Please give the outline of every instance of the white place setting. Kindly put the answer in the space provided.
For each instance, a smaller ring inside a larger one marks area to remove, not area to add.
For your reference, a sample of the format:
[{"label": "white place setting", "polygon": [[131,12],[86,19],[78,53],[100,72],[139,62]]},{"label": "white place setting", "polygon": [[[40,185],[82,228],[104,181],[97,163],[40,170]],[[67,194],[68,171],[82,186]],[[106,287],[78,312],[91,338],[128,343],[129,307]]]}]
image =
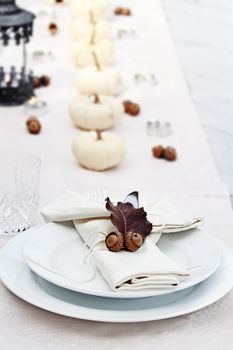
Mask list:
[{"label": "white place setting", "polygon": [[[155,320],[181,315],[203,307],[223,296],[232,286],[232,254],[228,248],[199,228],[203,223],[203,219],[188,220],[174,214],[176,210],[167,199],[148,208],[148,217],[155,219],[154,212],[160,217],[163,212],[167,213],[161,228],[152,230],[139,249],[132,251],[128,249],[118,252],[108,245],[107,237],[113,233],[114,211],[110,217],[101,205],[93,206],[93,201],[72,192],[68,192],[56,201],[42,208],[42,214],[46,219],[55,221],[30,230],[8,243],[2,251],[1,262],[2,270],[1,277],[4,284],[14,293],[26,301],[44,309],[67,316],[99,321],[118,322],[135,322]],[[124,203],[137,211],[132,202],[137,208],[138,193],[134,192],[125,198]],[[200,287],[200,281],[203,289],[202,299],[197,297]],[[129,231],[130,229],[130,216],[125,216]],[[220,284],[221,288],[212,288],[215,283]],[[172,314],[175,307],[177,303],[177,312]],[[125,303],[128,309],[123,311]],[[168,223],[172,217],[173,224]],[[96,305],[91,308],[89,303]],[[71,308],[75,302],[75,309]],[[80,307],[84,308],[80,314]],[[85,252],[88,246],[90,251]],[[159,316],[157,311],[159,305]]]},{"label": "white place setting", "polygon": [[217,169],[188,86],[178,60],[162,0],[128,0],[121,3],[115,0],[17,0],[0,1],[0,153],[1,157],[0,180],[0,349],[31,350],[115,349],[132,347],[136,350],[165,349],[231,349],[233,345],[232,335],[233,275],[233,243],[232,236],[233,218],[229,192]]}]

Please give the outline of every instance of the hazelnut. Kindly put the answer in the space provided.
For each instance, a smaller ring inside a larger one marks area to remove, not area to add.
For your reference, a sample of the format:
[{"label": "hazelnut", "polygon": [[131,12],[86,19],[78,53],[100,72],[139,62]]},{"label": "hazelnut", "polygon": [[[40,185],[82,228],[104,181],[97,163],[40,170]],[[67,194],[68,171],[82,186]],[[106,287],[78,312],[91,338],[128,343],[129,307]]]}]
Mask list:
[{"label": "hazelnut", "polygon": [[50,85],[50,81],[51,81],[50,77],[46,75],[42,75],[44,76],[41,76],[40,81],[42,86],[46,87]]},{"label": "hazelnut", "polygon": [[41,130],[41,125],[40,121],[35,117],[33,116],[29,118],[26,122],[27,128],[29,132],[29,133],[34,134],[39,134]]},{"label": "hazelnut", "polygon": [[131,10],[128,8],[122,8],[121,13],[122,15],[126,16],[130,16],[131,14]]},{"label": "hazelnut", "polygon": [[123,101],[123,104],[125,113],[129,113],[130,107],[132,103],[130,100],[127,100]]},{"label": "hazelnut", "polygon": [[122,8],[120,7],[116,7],[114,11],[115,14],[117,15],[121,15],[122,13]]},{"label": "hazelnut", "polygon": [[132,116],[137,116],[140,112],[140,108],[139,104],[135,103],[131,103],[130,107],[129,108],[128,114]]},{"label": "hazelnut", "polygon": [[164,158],[167,160],[171,161],[175,161],[177,157],[177,153],[175,148],[170,146],[169,146],[165,148],[164,153]]},{"label": "hazelnut", "polygon": [[125,235],[125,249],[130,251],[133,252],[139,249],[141,246],[143,242],[143,237],[138,233],[131,232],[127,232]]},{"label": "hazelnut", "polygon": [[48,29],[52,35],[56,35],[58,31],[58,27],[56,23],[50,23],[48,27]]},{"label": "hazelnut", "polygon": [[118,231],[116,232],[112,232],[108,234],[105,240],[105,243],[108,249],[113,252],[117,252],[121,250],[123,247],[124,242],[124,238],[122,234]]},{"label": "hazelnut", "polygon": [[41,79],[38,77],[34,76],[32,77],[33,83],[34,88],[37,88],[41,87]]},{"label": "hazelnut", "polygon": [[164,156],[164,147],[161,145],[157,145],[159,146],[154,146],[152,149],[152,151],[153,157],[158,158],[163,158]]}]

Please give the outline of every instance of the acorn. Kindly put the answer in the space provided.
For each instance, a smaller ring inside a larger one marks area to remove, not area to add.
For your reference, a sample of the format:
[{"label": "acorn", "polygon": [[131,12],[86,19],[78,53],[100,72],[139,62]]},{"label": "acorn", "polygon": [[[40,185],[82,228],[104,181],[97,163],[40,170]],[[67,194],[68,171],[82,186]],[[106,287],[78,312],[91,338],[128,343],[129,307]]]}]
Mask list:
[{"label": "acorn", "polygon": [[125,100],[124,102],[123,100],[123,105],[125,113],[129,113],[129,110],[132,103],[130,100]]},{"label": "acorn", "polygon": [[44,87],[46,87],[50,85],[50,81],[51,81],[50,77],[46,75],[42,75],[40,79],[41,85]]},{"label": "acorn", "polygon": [[177,157],[177,153],[175,148],[171,146],[169,146],[165,148],[164,153],[164,158],[169,161],[175,161]]},{"label": "acorn", "polygon": [[121,15],[122,13],[122,7],[116,7],[114,11],[115,14],[117,15]]},{"label": "acorn", "polygon": [[35,117],[34,116],[30,117],[26,122],[26,125],[29,132],[29,133],[34,134],[39,134],[41,130],[41,125],[40,121]]},{"label": "acorn", "polygon": [[132,252],[136,251],[141,247],[143,242],[143,238],[139,233],[131,232],[127,232],[124,236],[125,240],[124,245],[125,245],[125,249],[130,251]]},{"label": "acorn", "polygon": [[156,145],[158,146],[154,146],[152,149],[152,151],[153,157],[158,158],[163,158],[164,156],[164,147],[161,145]]},{"label": "acorn", "polygon": [[125,16],[131,16],[131,10],[128,8],[122,8],[121,14]]},{"label": "acorn", "polygon": [[52,22],[52,23],[49,24],[48,29],[51,34],[52,35],[56,35],[58,31],[58,27],[57,24]]},{"label": "acorn", "polygon": [[123,104],[125,113],[126,113],[132,116],[137,116],[140,112],[140,105],[129,100],[125,100],[124,102],[123,100]]},{"label": "acorn", "polygon": [[107,235],[105,241],[105,243],[108,249],[113,252],[117,252],[121,250],[123,247],[124,243],[124,239],[123,234],[118,231],[116,232],[112,232]]},{"label": "acorn", "polygon": [[132,116],[137,116],[140,112],[140,108],[139,104],[135,103],[131,103],[130,107],[129,108],[128,114]]},{"label": "acorn", "polygon": [[41,78],[34,76],[32,78],[34,88],[38,88],[41,87]]}]

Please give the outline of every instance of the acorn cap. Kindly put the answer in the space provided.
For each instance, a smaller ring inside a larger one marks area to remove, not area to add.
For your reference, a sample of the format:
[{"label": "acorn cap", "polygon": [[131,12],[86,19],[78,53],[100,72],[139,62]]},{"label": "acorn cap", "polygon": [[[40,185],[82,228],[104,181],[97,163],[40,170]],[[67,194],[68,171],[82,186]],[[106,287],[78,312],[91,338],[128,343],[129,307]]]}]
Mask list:
[{"label": "acorn cap", "polygon": [[27,125],[33,121],[39,122],[37,121],[39,121],[37,117],[36,116],[32,116],[28,118],[26,122]]}]

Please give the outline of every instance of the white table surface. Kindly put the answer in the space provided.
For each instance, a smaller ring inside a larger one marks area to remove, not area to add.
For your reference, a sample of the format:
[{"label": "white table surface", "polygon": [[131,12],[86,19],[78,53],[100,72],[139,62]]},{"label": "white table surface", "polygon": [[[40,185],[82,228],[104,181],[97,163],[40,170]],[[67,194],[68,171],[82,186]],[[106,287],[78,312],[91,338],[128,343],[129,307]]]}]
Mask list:
[{"label": "white table surface", "polygon": [[231,0],[164,0],[162,1],[170,26],[172,35],[174,39],[176,51],[189,86],[193,99],[219,171],[223,179],[227,185],[231,195],[233,194],[233,170],[231,162],[233,158],[233,65],[233,9]]},{"label": "white table surface", "polygon": [[[129,154],[126,162],[116,171],[103,174],[94,174],[77,167],[70,151],[70,142],[77,132],[72,126],[68,117],[64,118],[67,113],[67,104],[74,92],[74,86],[71,85],[73,69],[66,69],[67,55],[59,57],[59,74],[56,66],[47,66],[46,69],[52,76],[54,84],[40,95],[47,98],[50,106],[50,113],[42,119],[44,130],[39,137],[30,138],[23,126],[24,118],[20,109],[7,114],[7,122],[3,123],[3,109],[0,110],[1,129],[0,134],[1,143],[7,141],[7,145],[12,148],[31,149],[42,156],[44,160],[41,183],[42,205],[67,188],[67,184],[77,190],[106,185],[110,191],[116,192],[119,187],[115,184],[120,181],[122,193],[133,185],[142,190],[143,196],[157,198],[164,194],[171,194],[182,209],[193,215],[202,215],[207,219],[206,228],[233,248],[232,231],[233,224],[231,206],[226,188],[220,180],[196,115],[189,98],[182,76],[177,68],[176,58],[171,51],[172,64],[163,68],[161,51],[161,59],[157,56],[159,66],[158,75],[159,80],[169,82],[172,75],[178,85],[178,92],[174,99],[172,90],[160,88],[159,98],[168,97],[170,103],[165,113],[158,101],[156,111],[166,117],[171,117],[173,110],[176,115],[172,121],[175,127],[175,133],[168,141],[178,144],[181,157],[176,163],[152,163],[149,152],[142,161],[153,173],[147,171],[144,184],[140,164],[135,163],[135,154],[144,154],[140,148],[132,149],[136,141],[131,138],[127,139]],[[233,345],[232,331],[233,321],[232,309],[233,305],[233,296],[232,292],[215,304],[201,311],[179,318],[155,322],[121,325],[81,321],[54,315],[34,307],[20,300],[8,291],[4,286],[0,284],[0,345],[1,349],[24,350],[44,349],[48,350],[79,349],[125,349],[131,347],[135,349],[194,349],[231,349]],[[167,12],[172,20],[172,29],[179,48],[179,32],[182,38],[187,37],[193,44],[193,37],[188,37],[188,30],[182,29],[182,24],[191,29],[191,22],[187,17],[192,17],[195,9],[204,22],[201,10],[208,16],[215,7],[211,1],[205,7],[202,1],[198,2],[179,0],[175,2],[166,0]],[[126,138],[129,130],[137,135],[139,126],[145,127],[145,116],[150,114],[150,93],[135,90],[131,87],[130,93],[125,90],[125,96],[142,99],[144,111],[142,118],[137,120],[124,119],[114,130]],[[193,84],[197,85],[199,100],[215,101],[215,112],[225,103],[218,103],[215,94],[219,96],[219,101],[225,98],[224,82],[220,91],[212,90],[211,74],[217,74],[216,68],[208,71],[208,84],[200,88],[203,79],[193,78]],[[130,77],[127,71],[132,59],[124,60],[119,49],[125,50],[124,43],[118,43],[117,62],[124,71],[126,81],[129,85]],[[185,64],[197,62],[187,47],[188,60],[179,52],[180,58],[184,57]],[[145,149],[149,150],[155,141],[142,136]],[[200,59],[197,69],[190,70],[198,78],[199,68],[204,70]],[[197,138],[193,138],[188,128],[190,123]],[[149,50],[150,42],[144,42],[144,50]],[[221,166],[220,158],[215,150],[215,158]],[[4,245],[7,239],[1,237],[0,244]],[[129,45],[133,54],[135,49],[133,43]],[[214,120],[217,124],[219,114],[216,112]],[[219,149],[223,147],[222,140],[218,141]],[[230,100],[230,86],[226,93]],[[227,137],[224,137],[224,145],[228,145]],[[215,10],[217,18],[222,11]],[[226,77],[230,79],[230,73],[224,73]],[[152,65],[153,60],[148,59],[148,64]],[[168,46],[170,51],[172,46],[169,40]],[[134,64],[140,64],[136,57]],[[61,89],[54,89],[60,83]],[[156,34],[157,39],[161,39],[160,34]],[[41,67],[41,72],[45,73],[45,68]],[[208,123],[212,125],[210,114]],[[65,40],[67,34],[61,34]],[[206,67],[210,59],[206,58]],[[64,98],[64,104],[58,101]],[[227,39],[222,31],[223,38]],[[153,11],[149,17],[153,17]],[[201,47],[198,52],[202,52]]]}]

